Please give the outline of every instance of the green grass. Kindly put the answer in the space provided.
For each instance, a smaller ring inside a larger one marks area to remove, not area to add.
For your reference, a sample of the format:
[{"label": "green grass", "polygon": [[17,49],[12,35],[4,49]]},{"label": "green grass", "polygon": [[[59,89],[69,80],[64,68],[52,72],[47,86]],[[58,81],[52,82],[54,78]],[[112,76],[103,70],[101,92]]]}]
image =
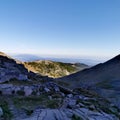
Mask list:
[{"label": "green grass", "polygon": [[13,78],[8,81],[3,82],[5,83],[0,83],[3,84],[7,84],[20,85],[32,85],[32,82],[25,80],[19,80],[15,78]]},{"label": "green grass", "polygon": [[0,107],[2,108],[3,112],[3,116],[2,116],[4,120],[11,120],[13,116],[8,106],[8,103],[6,101],[2,100],[0,100]]},{"label": "green grass", "polygon": [[21,90],[18,90],[17,93],[18,95],[23,96],[25,95],[25,92]]},{"label": "green grass", "polygon": [[54,108],[59,108],[60,106],[60,101],[58,100],[48,100],[46,104],[46,107],[56,109]]},{"label": "green grass", "polygon": [[82,118],[74,114],[73,113],[72,120],[84,120]]},{"label": "green grass", "polygon": [[32,96],[26,97],[20,96],[22,97],[17,97],[13,98],[14,105],[19,109],[26,109],[29,110],[27,109],[33,110],[37,107],[50,108],[57,108],[61,105],[61,101],[57,99],[49,100],[48,96],[46,95],[42,95],[38,96]]},{"label": "green grass", "polygon": [[19,97],[13,98],[14,104],[17,108],[26,108],[33,109],[38,106],[43,105],[44,105],[44,102],[49,98],[46,96],[42,95],[40,96],[35,96],[23,97]]},{"label": "green grass", "polygon": [[70,86],[70,84],[64,81],[55,80],[57,81],[53,81],[55,82],[59,85],[66,87]]},{"label": "green grass", "polygon": [[77,71],[77,68],[73,66],[72,65],[72,64],[57,62],[51,62],[47,64],[46,65],[45,61],[42,61],[38,63],[36,62],[31,62],[25,63],[25,66],[29,68],[29,65],[31,67],[37,72],[41,74],[46,76],[47,74],[47,76],[56,78],[66,76],[65,70],[66,71],[70,73],[73,73]]},{"label": "green grass", "polygon": [[105,89],[112,89],[113,87],[109,80],[105,80],[96,84],[97,86]]},{"label": "green grass", "polygon": [[34,111],[35,110],[27,109],[24,108],[26,115],[30,116]]}]

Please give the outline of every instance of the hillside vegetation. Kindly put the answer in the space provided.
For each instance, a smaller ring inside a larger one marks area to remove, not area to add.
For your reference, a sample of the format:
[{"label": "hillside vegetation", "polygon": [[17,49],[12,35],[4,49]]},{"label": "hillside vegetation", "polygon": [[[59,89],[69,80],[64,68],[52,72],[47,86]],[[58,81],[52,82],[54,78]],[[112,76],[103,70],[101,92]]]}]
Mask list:
[{"label": "hillside vegetation", "polygon": [[57,62],[45,60],[43,62],[42,60],[40,61],[26,62],[24,63],[26,68],[31,71],[37,73],[41,74],[41,75],[50,77],[55,78],[63,77],[64,76],[69,75],[76,72],[84,69],[88,67],[87,65],[78,63],[74,64],[68,63]]}]

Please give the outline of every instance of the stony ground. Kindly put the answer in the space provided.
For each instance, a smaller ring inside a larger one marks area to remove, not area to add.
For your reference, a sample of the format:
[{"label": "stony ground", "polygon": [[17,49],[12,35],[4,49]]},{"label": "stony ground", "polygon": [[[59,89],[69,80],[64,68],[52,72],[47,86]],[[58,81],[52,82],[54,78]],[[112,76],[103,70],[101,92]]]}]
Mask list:
[{"label": "stony ground", "polygon": [[[45,84],[45,88],[48,88],[43,90],[43,94],[36,96],[37,95],[23,96],[0,96],[3,97],[1,100],[2,101],[3,99],[6,100],[8,102],[10,111],[13,115],[13,116],[11,120],[119,120],[120,118],[120,110],[115,106],[108,101],[103,98],[102,98],[95,93],[84,90],[80,88],[72,90],[66,89],[53,83],[49,83]],[[54,86],[55,88],[59,88],[54,91],[53,90]],[[11,119],[4,119],[6,120],[10,120]],[[53,86],[50,88],[51,84]],[[49,87],[49,91],[46,90],[48,90]]]},{"label": "stony ground", "polygon": [[101,113],[88,110],[88,109],[83,108],[80,108],[76,109],[39,109],[34,112],[32,116],[28,118],[22,119],[20,120],[119,120],[119,119],[115,117],[110,115],[103,112],[103,114],[101,111]]}]

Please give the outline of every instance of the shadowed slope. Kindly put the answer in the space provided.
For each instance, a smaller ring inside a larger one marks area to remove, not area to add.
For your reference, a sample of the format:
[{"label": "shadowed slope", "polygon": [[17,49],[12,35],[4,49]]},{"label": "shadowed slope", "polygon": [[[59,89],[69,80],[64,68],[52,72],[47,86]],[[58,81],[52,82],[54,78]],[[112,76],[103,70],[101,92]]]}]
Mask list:
[{"label": "shadowed slope", "polygon": [[69,83],[71,88],[81,87],[97,91],[99,93],[105,97],[109,99],[115,103],[120,106],[120,74],[120,54],[112,59],[104,63],[99,64],[91,68],[87,69],[84,70],[79,72],[63,78],[57,80],[63,81]]}]

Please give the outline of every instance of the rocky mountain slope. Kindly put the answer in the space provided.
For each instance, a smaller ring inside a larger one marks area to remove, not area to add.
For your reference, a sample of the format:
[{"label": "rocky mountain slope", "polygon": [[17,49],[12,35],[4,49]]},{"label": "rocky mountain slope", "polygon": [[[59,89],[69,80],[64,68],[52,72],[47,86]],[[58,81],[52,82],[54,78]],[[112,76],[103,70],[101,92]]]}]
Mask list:
[{"label": "rocky mountain slope", "polygon": [[67,63],[57,62],[45,60],[38,60],[40,61],[26,62],[24,63],[25,67],[29,70],[33,72],[41,74],[41,75],[50,77],[55,78],[62,77],[68,75],[69,75],[78,71],[82,70],[86,68],[88,68],[88,66],[84,64],[77,63],[75,64]]},{"label": "rocky mountain slope", "polygon": [[71,75],[63,78],[60,80],[69,83],[70,87],[73,88],[80,87],[96,91],[96,92],[105,97],[116,104],[116,105],[120,107],[120,55],[119,55],[114,58],[104,63],[99,64],[93,67],[82,71]]},{"label": "rocky mountain slope", "polygon": [[[120,118],[120,109],[110,102],[104,98],[100,96],[96,92],[92,92],[85,89],[81,88],[68,89],[68,85],[63,81],[56,81],[55,79],[51,79],[47,77],[44,77],[34,73],[30,72],[25,68],[23,64],[19,63],[18,63],[13,59],[6,55],[2,53],[1,52],[0,59],[0,120],[119,120]],[[66,87],[62,86],[66,84]]]},{"label": "rocky mountain slope", "polygon": [[27,80],[28,78],[28,71],[21,62],[17,61],[16,61],[10,57],[5,54],[1,52],[0,53],[0,83],[3,82],[8,81],[13,78],[15,78],[19,80]]}]

